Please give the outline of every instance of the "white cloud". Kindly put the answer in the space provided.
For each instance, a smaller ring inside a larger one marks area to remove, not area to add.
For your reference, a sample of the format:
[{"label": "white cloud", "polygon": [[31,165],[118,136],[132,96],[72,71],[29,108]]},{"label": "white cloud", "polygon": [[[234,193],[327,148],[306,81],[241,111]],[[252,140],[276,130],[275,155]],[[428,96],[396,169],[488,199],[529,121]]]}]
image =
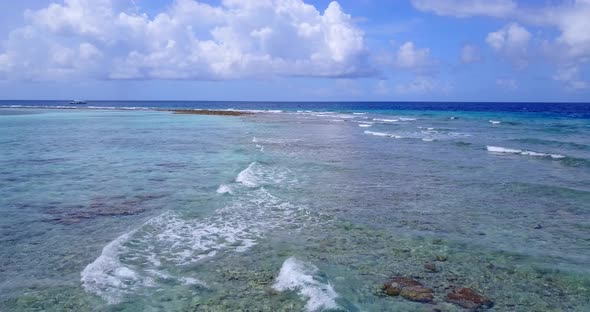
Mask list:
[{"label": "white cloud", "polygon": [[437,93],[449,93],[452,88],[449,84],[431,78],[425,77],[417,77],[415,80],[407,83],[401,83],[396,85],[394,89],[396,93],[401,94],[414,94]]},{"label": "white cloud", "polygon": [[556,27],[560,31],[560,35],[555,38],[552,43],[555,49],[561,50],[560,53],[565,53],[564,57],[574,58],[583,56],[588,57],[590,54],[590,32],[587,30],[590,29],[590,1],[586,0],[573,0],[559,3],[558,5],[554,5],[532,10],[524,10],[519,12],[518,18],[527,23],[542,26]]},{"label": "white cloud", "polygon": [[531,35],[525,28],[516,23],[510,23],[499,30],[488,34],[485,41],[497,52],[506,57],[519,67],[523,67],[527,65],[528,61],[528,47]]},{"label": "white cloud", "polygon": [[590,83],[581,79],[580,76],[581,76],[579,66],[572,66],[559,68],[557,72],[553,78],[557,81],[564,83],[567,88],[571,90],[583,90],[590,89]]},{"label": "white cloud", "polygon": [[452,16],[461,18],[480,15],[482,16],[503,17],[509,15],[516,9],[517,5],[515,1],[511,0],[411,0],[414,7],[421,11],[432,12],[438,15],[447,16]]},{"label": "white cloud", "polygon": [[153,17],[122,8],[119,0],[64,0],[64,3],[52,3],[44,9],[25,12],[26,25],[12,32],[0,52],[0,78],[38,80],[78,77],[89,77],[105,79],[196,79],[209,80],[281,76],[350,77],[371,75],[375,73],[368,61],[368,52],[364,42],[364,34],[337,2],[331,2],[323,13],[301,0],[224,0],[220,6],[214,6],[193,0],[176,0],[169,8]]},{"label": "white cloud", "polygon": [[446,16],[460,17],[477,16],[487,16],[499,18],[509,18],[523,24],[528,24],[538,26],[554,27],[558,29],[560,34],[550,42],[554,50],[563,57],[573,58],[590,57],[590,8],[590,0],[541,1],[524,6],[519,6],[515,0],[411,0],[414,7],[420,10]]},{"label": "white cloud", "polygon": [[[422,11],[431,12],[438,15],[458,17],[459,18],[473,16],[487,16],[518,21],[522,25],[553,28],[559,32],[557,36],[546,38],[541,46],[534,46],[546,56],[546,61],[556,69],[555,80],[563,82],[570,89],[584,89],[589,88],[590,82],[582,79],[581,71],[590,60],[590,5],[590,0],[540,1],[536,3],[531,2],[524,6],[519,6],[516,0],[411,0],[414,7]],[[503,29],[489,34],[486,41],[493,48],[518,67],[522,68],[527,65],[530,55],[527,46],[531,36],[529,32],[521,26],[513,23]],[[574,68],[577,74],[568,79],[564,79],[564,73],[572,72]]]},{"label": "white cloud", "polygon": [[413,42],[406,42],[400,46],[398,50],[396,55],[396,59],[395,63],[397,67],[412,69],[417,69],[426,67],[432,65],[432,61],[430,58],[430,49],[426,48],[422,48],[420,49],[416,48]]},{"label": "white cloud", "polygon": [[500,78],[496,79],[496,85],[497,85],[502,88],[508,90],[513,91],[518,89],[518,84],[516,80],[515,79],[505,78]]},{"label": "white cloud", "polygon": [[110,26],[107,22],[113,19],[112,5],[110,0],[64,0],[64,4],[51,3],[48,7],[37,11],[25,11],[25,18],[33,27],[44,28],[51,33],[62,34],[66,35],[70,34],[74,34],[105,40],[110,36],[109,31]]},{"label": "white cloud", "polygon": [[477,46],[470,44],[466,44],[462,46],[461,55],[461,61],[465,64],[469,64],[476,63],[481,61],[481,54],[479,49]]},{"label": "white cloud", "polygon": [[590,81],[583,79],[582,69],[587,67],[588,62],[590,62],[590,22],[590,1],[586,0],[576,0],[551,6],[535,11],[527,12],[523,12],[523,20],[536,25],[555,27],[561,32],[556,38],[545,40],[542,47],[546,57],[556,68],[556,72],[553,77],[556,81],[561,82],[569,91],[586,90],[590,89]]}]

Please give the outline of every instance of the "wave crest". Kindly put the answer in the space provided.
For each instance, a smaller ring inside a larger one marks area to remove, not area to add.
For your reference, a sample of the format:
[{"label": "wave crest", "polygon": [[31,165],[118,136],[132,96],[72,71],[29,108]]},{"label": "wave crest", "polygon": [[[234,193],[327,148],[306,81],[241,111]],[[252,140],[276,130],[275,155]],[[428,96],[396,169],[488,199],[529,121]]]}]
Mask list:
[{"label": "wave crest", "polygon": [[324,309],[336,309],[340,308],[336,301],[339,296],[330,283],[322,279],[318,276],[319,270],[316,266],[308,262],[301,261],[293,257],[284,261],[277,278],[272,287],[278,291],[297,291],[301,297],[307,300],[306,306],[307,311],[316,311]]}]

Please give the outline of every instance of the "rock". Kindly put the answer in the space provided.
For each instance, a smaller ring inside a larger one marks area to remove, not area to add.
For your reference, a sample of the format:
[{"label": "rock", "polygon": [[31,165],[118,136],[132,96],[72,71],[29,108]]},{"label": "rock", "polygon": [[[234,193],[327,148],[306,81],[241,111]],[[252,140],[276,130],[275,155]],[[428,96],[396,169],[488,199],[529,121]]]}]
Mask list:
[{"label": "rock", "polygon": [[413,279],[406,277],[396,277],[383,285],[382,289],[384,293],[390,296],[398,296],[404,288],[408,287],[417,286],[422,286],[421,283]]},{"label": "rock", "polygon": [[435,273],[439,272],[439,270],[435,264],[430,262],[424,265],[425,270],[430,273]]},{"label": "rock", "polygon": [[204,115],[215,115],[230,116],[234,116],[253,115],[253,112],[239,111],[212,110],[204,109],[162,109],[159,111],[169,111],[175,114],[181,114]]},{"label": "rock", "polygon": [[386,294],[390,296],[397,296],[400,294],[402,287],[397,283],[392,281],[383,285],[383,289],[385,293]]},{"label": "rock", "polygon": [[440,261],[443,262],[448,260],[448,257],[445,255],[436,255],[435,259],[436,261]]},{"label": "rock", "polygon": [[433,293],[432,289],[422,286],[409,286],[403,288],[400,293],[402,297],[408,300],[418,302],[431,302],[433,299]]},{"label": "rock", "polygon": [[446,295],[445,301],[456,304],[464,308],[474,310],[483,308],[488,309],[492,307],[493,303],[490,299],[479,294],[474,290],[470,288],[461,288],[450,293]]},{"label": "rock", "polygon": [[404,298],[411,301],[427,303],[428,302],[432,302],[433,298],[433,290],[422,285],[419,281],[406,277],[396,277],[382,286],[382,288],[386,295],[393,296],[401,295]]},{"label": "rock", "polygon": [[48,221],[66,225],[71,225],[99,217],[108,217],[136,215],[146,211],[145,204],[146,202],[164,197],[165,195],[154,194],[140,195],[142,194],[131,197],[122,196],[102,197],[93,197],[87,205],[61,206],[56,206],[46,210],[48,214],[54,215]]},{"label": "rock", "polygon": [[423,284],[418,281],[410,278],[404,277],[396,277],[391,281],[400,285],[402,288],[410,286],[423,286],[421,285]]}]

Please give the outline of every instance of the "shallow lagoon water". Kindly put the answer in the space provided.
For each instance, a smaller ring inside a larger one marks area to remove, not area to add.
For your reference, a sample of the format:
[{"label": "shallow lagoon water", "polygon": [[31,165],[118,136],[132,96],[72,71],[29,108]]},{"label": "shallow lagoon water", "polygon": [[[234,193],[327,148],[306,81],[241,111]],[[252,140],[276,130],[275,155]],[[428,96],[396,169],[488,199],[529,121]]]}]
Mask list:
[{"label": "shallow lagoon water", "polygon": [[[351,311],[463,311],[442,299],[454,287],[471,287],[494,300],[494,311],[587,311],[590,307],[590,148],[588,119],[502,112],[371,111],[262,113],[242,117],[175,115],[165,111],[5,109],[0,110],[0,208],[3,212],[0,221],[0,310],[145,311],[277,310],[298,311],[344,310]],[[423,304],[381,294],[380,286],[393,276],[412,276],[435,291],[435,304]],[[440,255],[448,260],[435,262],[441,272],[428,273],[423,264],[434,261]],[[488,146],[532,152],[524,153],[489,151]]]}]

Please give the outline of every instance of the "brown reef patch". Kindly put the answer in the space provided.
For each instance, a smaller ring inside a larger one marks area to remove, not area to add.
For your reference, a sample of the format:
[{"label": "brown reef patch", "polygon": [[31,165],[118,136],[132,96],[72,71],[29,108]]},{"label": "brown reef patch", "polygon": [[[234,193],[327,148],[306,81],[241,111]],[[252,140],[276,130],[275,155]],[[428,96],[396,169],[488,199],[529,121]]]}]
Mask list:
[{"label": "brown reef patch", "polygon": [[175,114],[181,114],[204,115],[211,115],[232,116],[239,116],[252,115],[255,113],[243,111],[216,110],[208,110],[204,109],[204,110],[182,109],[171,109],[167,110],[162,110],[172,112]]}]

